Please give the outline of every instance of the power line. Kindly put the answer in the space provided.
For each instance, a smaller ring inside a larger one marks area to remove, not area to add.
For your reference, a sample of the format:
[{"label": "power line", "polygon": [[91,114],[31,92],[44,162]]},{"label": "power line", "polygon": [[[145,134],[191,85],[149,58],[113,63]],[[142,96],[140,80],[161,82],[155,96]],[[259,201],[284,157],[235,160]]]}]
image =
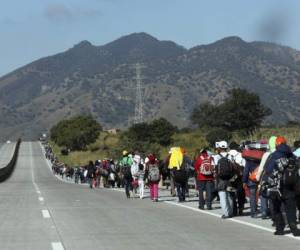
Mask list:
[{"label": "power line", "polygon": [[142,123],[144,121],[143,112],[143,105],[144,107],[142,92],[142,68],[146,68],[145,66],[140,64],[141,63],[137,63],[134,67],[136,71],[136,96],[135,109],[134,124]]}]

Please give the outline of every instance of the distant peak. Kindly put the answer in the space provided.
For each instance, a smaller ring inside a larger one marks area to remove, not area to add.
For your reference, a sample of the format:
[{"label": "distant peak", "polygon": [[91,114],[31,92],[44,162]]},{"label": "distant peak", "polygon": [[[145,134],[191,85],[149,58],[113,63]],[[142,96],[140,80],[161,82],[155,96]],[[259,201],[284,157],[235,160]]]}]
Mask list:
[{"label": "distant peak", "polygon": [[138,33],[133,33],[126,36],[121,37],[120,39],[125,38],[137,39],[146,40],[158,41],[159,40],[154,37],[144,32],[140,32]]},{"label": "distant peak", "polygon": [[237,36],[228,36],[230,37],[226,37],[222,39],[217,41],[217,43],[223,42],[228,43],[244,43],[246,42],[239,37]]},{"label": "distant peak", "polygon": [[85,40],[82,41],[74,46],[74,48],[80,48],[93,47],[93,46],[89,41]]},{"label": "distant peak", "polygon": [[134,44],[142,44],[146,43],[151,44],[160,42],[159,41],[159,40],[152,36],[144,32],[139,32],[141,33],[134,33],[124,36],[121,37],[112,42],[108,43],[107,46],[118,46],[121,44],[129,44],[127,43]]}]

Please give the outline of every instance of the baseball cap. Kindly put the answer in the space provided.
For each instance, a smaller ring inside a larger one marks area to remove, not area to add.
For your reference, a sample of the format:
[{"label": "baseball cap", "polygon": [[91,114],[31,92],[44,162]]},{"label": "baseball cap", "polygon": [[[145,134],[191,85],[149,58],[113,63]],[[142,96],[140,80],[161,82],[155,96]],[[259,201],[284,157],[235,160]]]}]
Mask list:
[{"label": "baseball cap", "polygon": [[219,148],[226,149],[228,148],[228,143],[225,141],[220,141],[218,144]]}]

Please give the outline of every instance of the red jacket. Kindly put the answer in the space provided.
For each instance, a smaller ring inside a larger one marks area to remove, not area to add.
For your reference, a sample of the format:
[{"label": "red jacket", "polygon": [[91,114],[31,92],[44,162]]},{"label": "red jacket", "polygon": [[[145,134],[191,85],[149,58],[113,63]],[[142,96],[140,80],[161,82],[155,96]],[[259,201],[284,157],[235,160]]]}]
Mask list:
[{"label": "red jacket", "polygon": [[204,152],[200,154],[195,162],[194,166],[196,174],[197,174],[197,180],[202,181],[207,181],[212,180],[210,181],[214,180],[214,176],[213,174],[211,175],[205,175],[201,174],[199,170],[200,170],[200,165],[201,167],[203,157],[209,157],[211,161],[211,162],[213,166],[213,161],[212,157],[208,156],[209,155],[205,152]]}]

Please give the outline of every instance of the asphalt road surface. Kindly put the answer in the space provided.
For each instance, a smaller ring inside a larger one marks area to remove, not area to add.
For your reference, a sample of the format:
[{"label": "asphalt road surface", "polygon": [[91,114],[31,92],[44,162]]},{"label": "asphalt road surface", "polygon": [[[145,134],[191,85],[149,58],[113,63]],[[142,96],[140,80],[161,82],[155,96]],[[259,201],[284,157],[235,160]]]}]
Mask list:
[{"label": "asphalt road surface", "polygon": [[269,225],[256,225],[246,219],[226,220],[221,220],[217,209],[211,213],[199,212],[194,208],[196,203],[195,198],[184,204],[179,206],[173,198],[168,196],[168,191],[161,191],[162,201],[157,203],[150,202],[149,199],[126,199],[124,193],[109,189],[90,190],[87,186],[62,182],[52,175],[48,164],[43,155],[39,142],[22,142],[20,149],[19,158],[14,172],[10,179],[0,185],[0,249],[26,249],[30,250],[63,249],[122,249],[138,250],[143,249],[198,249],[231,249],[284,249],[299,249],[300,241],[286,236],[273,236]]}]

